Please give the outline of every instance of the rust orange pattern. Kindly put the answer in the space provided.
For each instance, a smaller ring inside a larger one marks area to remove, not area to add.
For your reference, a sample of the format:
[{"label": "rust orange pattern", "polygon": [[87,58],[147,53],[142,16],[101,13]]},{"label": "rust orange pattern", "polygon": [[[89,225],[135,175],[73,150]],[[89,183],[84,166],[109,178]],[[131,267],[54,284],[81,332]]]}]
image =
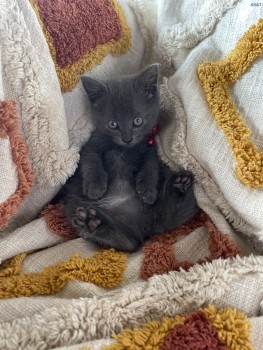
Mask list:
[{"label": "rust orange pattern", "polygon": [[54,233],[64,238],[73,238],[77,236],[76,232],[71,227],[63,214],[62,208],[63,208],[62,204],[57,204],[55,205],[49,205],[41,212],[41,216],[43,216],[46,220],[49,230]]},{"label": "rust orange pattern", "polygon": [[129,28],[123,11],[117,0],[95,0],[91,1],[79,0],[58,0],[53,2],[46,0],[30,0],[43,31],[52,56],[63,93],[73,90],[76,85],[79,81],[80,75],[90,70],[97,65],[102,63],[103,59],[110,53],[114,55],[118,55],[127,53],[131,44],[131,33]]},{"label": "rust orange pattern", "polygon": [[103,347],[103,350],[169,350],[176,349],[180,350],[184,349],[191,350],[252,350],[251,339],[251,325],[245,314],[240,312],[233,308],[227,308],[217,309],[212,304],[207,307],[186,315],[178,315],[174,317],[166,317],[160,320],[152,321],[145,324],[139,328],[131,329],[126,329],[118,334],[113,334],[112,337],[115,341],[111,345]]},{"label": "rust orange pattern", "polygon": [[19,119],[16,115],[15,101],[8,100],[10,101],[0,101],[0,131],[1,129],[0,137],[4,138],[9,137],[13,160],[17,167],[18,187],[14,194],[11,195],[7,200],[0,204],[0,229],[6,228],[10,219],[16,212],[30,191],[34,180],[34,175],[29,158],[28,146],[20,134],[19,127]]},{"label": "rust orange pattern", "polygon": [[[141,270],[140,277],[143,279],[147,279],[156,274],[168,273],[169,271],[183,269],[187,270],[195,264],[202,264],[206,262],[211,262],[213,259],[234,257],[238,255],[242,255],[241,251],[234,241],[230,239],[228,235],[218,231],[208,215],[201,210],[188,224],[183,225],[175,230],[157,235],[152,237],[150,241],[144,247],[144,258]],[[199,260],[195,263],[191,263],[187,261],[177,262],[174,252],[174,246],[178,237],[190,234],[193,231],[200,227],[206,227],[210,236],[208,246],[211,255]]]}]

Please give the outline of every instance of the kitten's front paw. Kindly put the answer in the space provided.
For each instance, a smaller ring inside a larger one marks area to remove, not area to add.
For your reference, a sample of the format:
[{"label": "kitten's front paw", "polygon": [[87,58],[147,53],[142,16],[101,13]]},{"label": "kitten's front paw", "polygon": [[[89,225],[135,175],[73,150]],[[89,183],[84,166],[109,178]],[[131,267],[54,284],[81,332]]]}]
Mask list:
[{"label": "kitten's front paw", "polygon": [[151,187],[146,185],[142,180],[137,180],[136,187],[137,193],[140,195],[144,202],[151,205],[152,204],[156,201],[158,193],[156,188]]},{"label": "kitten's front paw", "polygon": [[100,198],[106,193],[107,189],[107,173],[105,172],[99,175],[98,174],[96,181],[89,182],[85,181],[83,183],[83,194],[87,196],[88,198],[96,200]]}]

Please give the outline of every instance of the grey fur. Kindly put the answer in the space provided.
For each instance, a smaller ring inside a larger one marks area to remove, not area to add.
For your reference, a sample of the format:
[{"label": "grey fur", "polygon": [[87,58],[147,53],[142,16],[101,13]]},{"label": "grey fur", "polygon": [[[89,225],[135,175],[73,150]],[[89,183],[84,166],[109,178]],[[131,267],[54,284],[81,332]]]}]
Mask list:
[{"label": "grey fur", "polygon": [[[64,201],[64,212],[69,221],[83,238],[105,247],[112,247],[119,250],[132,251],[137,249],[153,234],[176,228],[191,218],[198,211],[192,188],[193,177],[191,173],[185,171],[175,174],[158,159],[156,147],[150,147],[147,143],[148,135],[157,123],[159,114],[158,65],[152,65],[137,75],[101,81],[86,77],[81,78],[83,85],[88,95],[94,124],[96,128],[90,139],[81,151],[79,167],[74,175],[63,188],[56,199]],[[119,126],[113,130],[109,125],[109,121],[111,126]]]}]

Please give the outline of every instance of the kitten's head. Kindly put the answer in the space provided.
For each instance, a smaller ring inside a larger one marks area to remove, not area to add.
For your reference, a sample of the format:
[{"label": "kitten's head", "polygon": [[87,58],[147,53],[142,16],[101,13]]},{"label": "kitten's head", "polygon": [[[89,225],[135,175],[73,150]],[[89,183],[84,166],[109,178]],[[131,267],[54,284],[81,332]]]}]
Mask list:
[{"label": "kitten's head", "polygon": [[158,67],[158,64],[153,64],[137,75],[123,77],[116,79],[102,80],[86,77],[81,78],[83,85],[88,95],[90,103],[92,119],[97,130],[104,134],[111,136],[113,141],[119,145],[131,147],[137,144],[150,133],[157,122],[159,113]]}]

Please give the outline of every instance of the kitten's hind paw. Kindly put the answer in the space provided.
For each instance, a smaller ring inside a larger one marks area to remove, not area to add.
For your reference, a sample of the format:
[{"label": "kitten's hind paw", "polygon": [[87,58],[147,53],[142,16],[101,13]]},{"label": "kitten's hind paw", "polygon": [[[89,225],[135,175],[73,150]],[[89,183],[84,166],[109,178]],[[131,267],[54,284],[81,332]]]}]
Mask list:
[{"label": "kitten's hind paw", "polygon": [[84,207],[78,207],[76,210],[75,214],[72,219],[71,223],[73,228],[79,229],[83,229],[87,228],[88,229],[90,233],[94,232],[101,223],[101,220],[97,218],[97,212],[92,208],[85,209]]},{"label": "kitten's hind paw", "polygon": [[173,187],[180,191],[181,192],[185,192],[192,186],[194,178],[192,173],[191,172],[186,170],[182,170],[174,175],[173,180]]}]

